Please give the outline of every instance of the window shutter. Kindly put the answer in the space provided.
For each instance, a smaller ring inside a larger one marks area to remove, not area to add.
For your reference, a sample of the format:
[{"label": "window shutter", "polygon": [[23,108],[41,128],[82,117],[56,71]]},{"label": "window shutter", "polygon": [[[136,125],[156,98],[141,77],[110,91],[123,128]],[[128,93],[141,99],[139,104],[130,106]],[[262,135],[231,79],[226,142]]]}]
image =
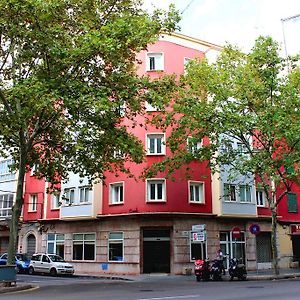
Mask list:
[{"label": "window shutter", "polygon": [[294,193],[288,193],[287,197],[288,201],[288,212],[298,212],[297,197],[298,196]]}]

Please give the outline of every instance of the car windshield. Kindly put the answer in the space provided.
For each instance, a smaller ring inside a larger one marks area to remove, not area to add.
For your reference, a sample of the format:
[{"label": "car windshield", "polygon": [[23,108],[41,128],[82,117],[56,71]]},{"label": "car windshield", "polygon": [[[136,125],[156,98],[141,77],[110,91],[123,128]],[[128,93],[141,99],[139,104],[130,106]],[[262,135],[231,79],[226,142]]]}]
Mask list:
[{"label": "car windshield", "polygon": [[21,253],[23,254],[19,253],[21,254],[16,254],[16,257],[18,260],[25,261],[29,260],[28,256],[26,255],[28,254],[25,254]]},{"label": "car windshield", "polygon": [[63,258],[57,255],[49,255],[49,258],[54,262],[65,262]]}]

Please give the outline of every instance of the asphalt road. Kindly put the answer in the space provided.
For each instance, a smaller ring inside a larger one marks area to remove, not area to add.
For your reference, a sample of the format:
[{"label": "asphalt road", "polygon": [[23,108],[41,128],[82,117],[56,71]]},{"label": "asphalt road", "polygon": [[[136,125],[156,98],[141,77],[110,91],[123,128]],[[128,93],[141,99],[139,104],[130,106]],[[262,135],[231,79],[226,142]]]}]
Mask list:
[{"label": "asphalt road", "polygon": [[171,277],[161,276],[151,277],[138,281],[126,281],[106,280],[91,278],[78,278],[37,276],[19,275],[17,280],[21,283],[27,281],[40,286],[36,289],[10,294],[4,294],[0,295],[0,300],[4,299],[43,300],[63,299],[68,300],[105,300],[109,299],[114,300],[194,300],[256,300],[260,299],[267,300],[300,300],[300,281],[295,279],[272,281],[249,281],[243,282],[235,281],[231,282],[227,281],[219,282],[196,282],[192,276],[184,277],[185,276]]}]

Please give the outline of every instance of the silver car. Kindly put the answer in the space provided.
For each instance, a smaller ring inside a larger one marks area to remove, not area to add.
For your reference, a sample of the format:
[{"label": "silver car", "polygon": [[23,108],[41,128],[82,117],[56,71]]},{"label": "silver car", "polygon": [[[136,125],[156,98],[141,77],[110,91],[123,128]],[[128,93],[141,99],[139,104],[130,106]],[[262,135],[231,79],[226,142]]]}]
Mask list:
[{"label": "silver car", "polygon": [[40,273],[47,273],[53,276],[60,274],[64,274],[73,275],[74,271],[74,266],[69,263],[65,262],[63,258],[58,255],[54,254],[46,254],[38,253],[32,255],[28,271],[29,274]]}]

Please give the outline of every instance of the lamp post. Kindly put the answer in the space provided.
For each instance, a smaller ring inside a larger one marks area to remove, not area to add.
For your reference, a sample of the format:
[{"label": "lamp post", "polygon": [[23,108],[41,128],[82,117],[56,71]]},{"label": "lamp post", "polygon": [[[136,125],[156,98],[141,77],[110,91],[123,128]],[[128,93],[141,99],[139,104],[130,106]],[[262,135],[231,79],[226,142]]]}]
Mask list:
[{"label": "lamp post", "polygon": [[288,56],[286,41],[284,26],[284,22],[292,20],[297,18],[300,17],[300,14],[298,14],[296,15],[284,18],[281,19],[282,25],[283,40],[284,44],[285,54],[287,63],[288,71],[290,71],[290,66]]}]

